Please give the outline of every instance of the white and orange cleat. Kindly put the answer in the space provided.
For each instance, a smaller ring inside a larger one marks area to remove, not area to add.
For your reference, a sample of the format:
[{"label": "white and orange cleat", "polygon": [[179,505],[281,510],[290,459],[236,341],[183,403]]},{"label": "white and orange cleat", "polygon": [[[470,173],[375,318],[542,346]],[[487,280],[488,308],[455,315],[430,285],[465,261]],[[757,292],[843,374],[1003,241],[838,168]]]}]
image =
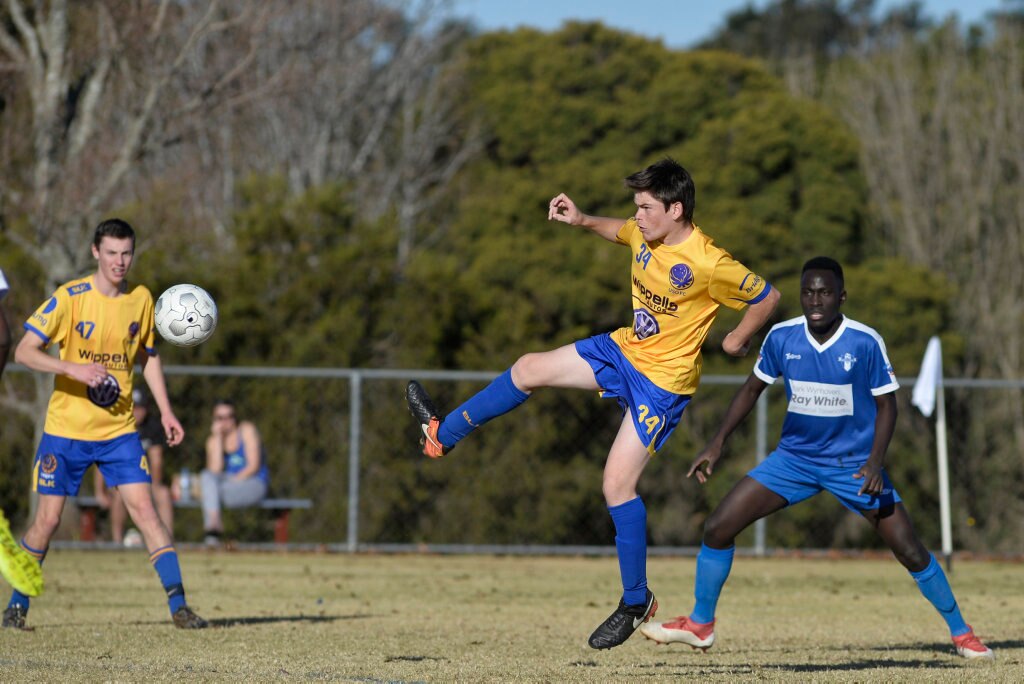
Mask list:
[{"label": "white and orange cleat", "polygon": [[690,646],[694,649],[700,649],[705,652],[713,645],[715,640],[714,629],[714,619],[710,623],[702,624],[691,621],[688,617],[680,616],[671,621],[663,622],[649,622],[640,626],[640,632],[647,638],[660,644],[677,643],[682,643]]},{"label": "white and orange cleat", "polygon": [[959,655],[969,659],[983,659],[994,660],[994,654],[991,649],[985,646],[981,640],[974,633],[968,624],[969,631],[963,635],[952,637],[956,651]]}]

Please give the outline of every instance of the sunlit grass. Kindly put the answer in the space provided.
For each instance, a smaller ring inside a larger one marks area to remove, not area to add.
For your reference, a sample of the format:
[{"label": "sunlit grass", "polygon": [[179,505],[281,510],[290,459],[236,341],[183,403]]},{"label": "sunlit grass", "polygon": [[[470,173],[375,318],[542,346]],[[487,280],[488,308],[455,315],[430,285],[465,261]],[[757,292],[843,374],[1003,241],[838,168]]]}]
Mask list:
[{"label": "sunlit grass", "polygon": [[[172,628],[157,578],[142,552],[58,551],[46,562],[47,593],[34,602],[28,619],[33,631],[0,630],[0,681],[23,679],[50,681],[205,681],[330,680],[353,681],[622,681],[649,678],[671,681],[1020,681],[1024,672],[1024,644],[1018,615],[1024,596],[1020,565],[990,562],[959,562],[951,579],[966,617],[997,654],[996,663],[969,663],[955,656],[944,624],[894,560],[738,559],[718,609],[718,642],[707,654],[676,646],[658,646],[637,635],[619,648],[597,653],[585,645],[590,632],[613,609],[618,597],[618,568],[613,558],[291,554],[185,551],[181,558],[190,603],[215,628],[191,633]],[[665,619],[691,609],[694,558],[652,558],[648,571]]]}]

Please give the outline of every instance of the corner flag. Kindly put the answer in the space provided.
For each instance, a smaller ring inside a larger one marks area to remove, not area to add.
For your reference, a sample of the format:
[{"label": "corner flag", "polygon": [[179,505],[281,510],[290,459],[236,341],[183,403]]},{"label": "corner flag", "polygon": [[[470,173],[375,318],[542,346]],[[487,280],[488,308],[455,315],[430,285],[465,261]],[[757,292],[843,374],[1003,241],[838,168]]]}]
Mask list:
[{"label": "corner flag", "polygon": [[937,467],[939,484],[940,520],[943,554],[946,560],[947,569],[951,571],[952,543],[946,425],[943,379],[941,342],[937,336],[933,336],[928,343],[919,374],[913,389],[912,402],[927,418],[936,412]]},{"label": "corner flag", "polygon": [[928,343],[916,383],[913,389],[912,402],[926,417],[930,417],[935,409],[936,399],[936,391],[942,381],[942,361],[941,342],[937,336],[933,336]]}]

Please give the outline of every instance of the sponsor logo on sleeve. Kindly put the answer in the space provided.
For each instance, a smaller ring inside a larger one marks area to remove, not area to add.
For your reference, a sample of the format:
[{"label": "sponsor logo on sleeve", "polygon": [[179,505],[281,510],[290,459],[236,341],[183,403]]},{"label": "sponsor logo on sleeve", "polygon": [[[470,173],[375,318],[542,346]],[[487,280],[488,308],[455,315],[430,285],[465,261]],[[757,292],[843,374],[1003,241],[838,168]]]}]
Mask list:
[{"label": "sponsor logo on sleeve", "polygon": [[754,292],[763,282],[761,277],[751,272],[748,272],[741,282],[739,287],[740,291],[749,296],[752,296]]}]

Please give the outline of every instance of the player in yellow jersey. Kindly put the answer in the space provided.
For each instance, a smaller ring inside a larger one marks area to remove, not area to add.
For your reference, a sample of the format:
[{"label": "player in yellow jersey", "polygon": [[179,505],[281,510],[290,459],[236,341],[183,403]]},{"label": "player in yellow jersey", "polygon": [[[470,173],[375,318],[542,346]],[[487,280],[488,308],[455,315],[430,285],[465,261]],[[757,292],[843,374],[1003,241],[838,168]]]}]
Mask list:
[{"label": "player in yellow jersey", "polygon": [[732,356],[745,356],[752,336],[765,324],[777,305],[780,293],[717,246],[693,222],[695,187],[690,174],[674,160],[664,159],[624,179],[634,196],[637,212],[629,220],[585,215],[565,193],[550,200],[548,219],[585,228],[611,242],[630,247],[633,325],[542,353],[527,354],[483,390],[442,419],[423,387],[413,380],[407,388],[408,407],[421,426],[424,454],[436,458],[445,454],[476,427],[515,408],[542,386],[597,390],[618,400],[625,413],[606,461],[602,491],[614,523],[623,594],[614,613],[592,633],[588,644],[598,650],[620,645],[657,610],[657,603],[646,582],[646,510],[636,488],[647,462],[672,433],[700,380],[702,346],[720,305],[746,310],[739,324],[723,340],[723,349]]},{"label": "player in yellow jersey", "polygon": [[[43,580],[40,566],[37,561],[18,544],[11,533],[8,522],[2,510],[0,510],[0,575],[17,590],[31,596],[39,596],[43,587]],[[0,269],[0,377],[2,375],[7,359],[11,343],[10,331],[3,309],[2,302],[9,290],[4,273]]]},{"label": "player in yellow jersey", "polygon": [[[155,349],[153,297],[144,285],[129,286],[126,277],[134,258],[135,234],[131,226],[120,219],[109,219],[96,226],[91,251],[98,264],[95,274],[63,284],[23,325],[27,331],[15,350],[15,359],[32,369],[56,375],[41,441],[34,460],[32,488],[40,494],[35,518],[22,539],[22,546],[41,563],[60,520],[67,496],[76,496],[86,469],[95,463],[110,486],[118,487],[128,511],[143,536],[156,571],[167,594],[173,624],[181,628],[200,628],[208,625],[186,605],[179,564],[170,533],[161,522],[153,504],[149,466],[136,429],[132,409],[132,388],[135,364],[140,363],[148,387],[161,412],[161,421],[170,447],[181,443],[185,432],[170,406],[162,366]],[[3,627],[24,628],[29,606],[28,596],[15,590],[3,615]],[[59,359],[48,354],[44,349],[53,344],[59,345]]]}]

